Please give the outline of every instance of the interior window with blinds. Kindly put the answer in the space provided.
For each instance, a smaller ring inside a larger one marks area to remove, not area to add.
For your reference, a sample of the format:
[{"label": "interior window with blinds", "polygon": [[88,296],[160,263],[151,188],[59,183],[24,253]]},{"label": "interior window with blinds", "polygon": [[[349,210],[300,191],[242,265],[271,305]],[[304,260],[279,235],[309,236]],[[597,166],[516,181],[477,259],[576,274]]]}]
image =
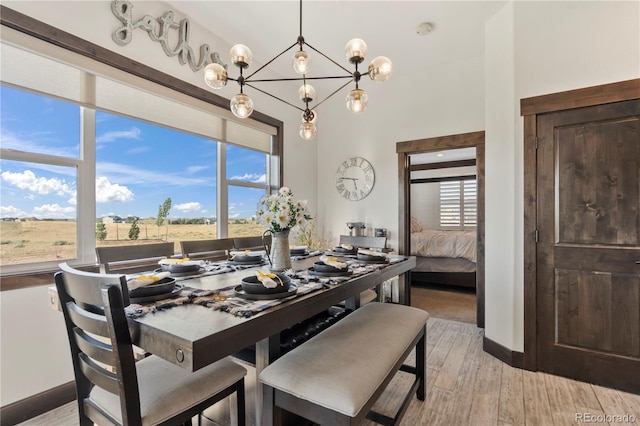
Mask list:
[{"label": "interior window with blinds", "polygon": [[440,182],[440,227],[450,229],[460,229],[472,227],[475,228],[477,219],[477,181],[473,179],[471,180],[464,180],[446,181]]}]

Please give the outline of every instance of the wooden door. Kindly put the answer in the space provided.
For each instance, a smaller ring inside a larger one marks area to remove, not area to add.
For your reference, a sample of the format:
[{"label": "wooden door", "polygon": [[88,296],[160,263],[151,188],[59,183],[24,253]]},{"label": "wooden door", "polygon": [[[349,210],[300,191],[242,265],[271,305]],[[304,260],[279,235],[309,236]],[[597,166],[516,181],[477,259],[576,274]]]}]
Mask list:
[{"label": "wooden door", "polygon": [[538,332],[536,345],[539,370],[640,393],[640,100],[628,101],[539,115],[537,123],[538,148],[537,153],[538,221],[539,240],[537,247],[537,308]]}]

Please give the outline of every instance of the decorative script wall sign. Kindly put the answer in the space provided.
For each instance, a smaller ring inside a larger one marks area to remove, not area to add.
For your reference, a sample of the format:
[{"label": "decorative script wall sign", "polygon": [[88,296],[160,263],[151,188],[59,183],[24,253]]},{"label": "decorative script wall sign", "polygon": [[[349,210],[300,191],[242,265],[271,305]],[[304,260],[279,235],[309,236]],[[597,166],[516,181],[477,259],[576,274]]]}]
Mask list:
[{"label": "decorative script wall sign", "polygon": [[[114,0],[111,5],[112,13],[124,24],[112,33],[112,40],[119,45],[124,46],[131,42],[133,30],[137,28],[143,28],[152,40],[160,43],[166,55],[170,57],[177,56],[182,65],[187,63],[195,73],[210,63],[217,63],[227,67],[222,61],[218,52],[210,53],[210,48],[207,43],[200,46],[200,56],[198,60],[189,44],[189,22],[186,18],[174,23],[172,11],[167,12],[157,19],[149,15],[145,15],[134,22],[132,15],[133,4],[127,0]],[[169,38],[171,30],[178,30],[178,39],[174,48],[170,47]]]}]

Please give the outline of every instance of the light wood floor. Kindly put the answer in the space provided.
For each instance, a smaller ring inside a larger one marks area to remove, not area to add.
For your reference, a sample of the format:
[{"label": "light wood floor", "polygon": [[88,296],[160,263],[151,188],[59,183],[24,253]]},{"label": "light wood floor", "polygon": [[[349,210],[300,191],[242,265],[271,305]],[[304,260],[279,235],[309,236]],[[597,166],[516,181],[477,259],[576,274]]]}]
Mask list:
[{"label": "light wood floor", "polygon": [[[430,318],[428,323],[427,362],[427,398],[425,402],[414,399],[408,409],[402,422],[405,426],[420,425],[566,425],[583,423],[598,424],[640,424],[640,396],[538,372],[531,372],[510,367],[482,350],[482,330],[471,324]],[[74,402],[21,424],[49,426],[58,425],[70,426],[79,425]],[[391,414],[403,396],[399,394],[408,388],[411,377],[404,373],[399,373],[374,408],[379,411]],[[582,416],[582,421],[575,416]]]}]

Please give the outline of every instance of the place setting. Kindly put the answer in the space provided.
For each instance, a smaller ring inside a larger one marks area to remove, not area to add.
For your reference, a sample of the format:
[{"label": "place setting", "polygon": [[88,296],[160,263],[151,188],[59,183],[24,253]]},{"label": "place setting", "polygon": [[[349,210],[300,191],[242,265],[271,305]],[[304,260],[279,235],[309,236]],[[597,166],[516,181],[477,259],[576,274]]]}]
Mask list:
[{"label": "place setting", "polygon": [[357,250],[355,262],[361,264],[384,264],[389,263],[389,259],[386,253],[374,250],[361,248]]},{"label": "place setting", "polygon": [[343,243],[333,248],[326,251],[325,254],[330,256],[353,257],[357,256],[358,248],[350,244]]},{"label": "place setting", "polygon": [[313,266],[308,269],[308,273],[311,275],[323,277],[349,277],[353,272],[349,268],[349,264],[345,261],[336,257],[324,255],[319,257],[319,261],[315,262]]},{"label": "place setting", "polygon": [[265,259],[266,251],[261,250],[257,251],[244,250],[242,251],[230,251],[230,259],[226,261],[226,264],[236,266],[245,266],[249,267],[254,266],[261,265],[265,263]]},{"label": "place setting", "polygon": [[170,272],[166,271],[157,273],[140,275],[127,279],[127,286],[129,293],[130,303],[138,304],[145,303],[155,302],[160,300],[167,299],[177,296],[183,288],[181,285],[177,284],[175,278],[170,277]]}]

